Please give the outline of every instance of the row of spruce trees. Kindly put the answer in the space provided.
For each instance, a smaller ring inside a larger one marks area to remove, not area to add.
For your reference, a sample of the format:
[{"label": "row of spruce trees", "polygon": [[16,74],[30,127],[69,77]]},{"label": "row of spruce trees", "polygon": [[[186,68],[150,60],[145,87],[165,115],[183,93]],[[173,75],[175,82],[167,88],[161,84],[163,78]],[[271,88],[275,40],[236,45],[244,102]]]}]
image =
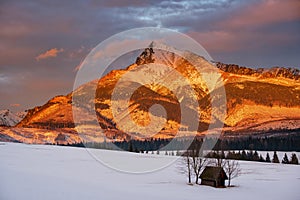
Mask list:
[{"label": "row of spruce trees", "polygon": [[[280,136],[268,137],[245,137],[223,138],[216,139],[210,138],[198,138],[192,141],[201,147],[203,144],[203,149],[209,149],[214,146],[213,150],[218,151],[242,150],[246,149],[262,151],[300,151],[300,134],[296,135],[291,134],[284,137]],[[178,150],[187,149],[191,143],[189,139],[150,139],[146,140],[130,140],[106,142],[97,143],[93,142],[84,143],[68,144],[68,146],[87,147],[101,149],[112,149],[116,150],[120,149],[122,150],[134,152],[147,151],[155,151],[160,149],[166,146],[165,150]],[[172,141],[172,145],[169,145],[171,141]]]},{"label": "row of spruce trees", "polygon": [[[280,163],[280,161],[279,159],[276,151],[274,151],[272,159],[270,157],[269,153],[267,153],[265,159],[260,153],[259,155],[257,151],[248,151],[242,150],[244,151],[239,151],[237,152],[233,151],[229,151],[226,156],[224,152],[225,151],[217,152],[219,151],[214,151],[207,154],[206,157],[211,158],[218,158],[225,159],[240,160],[250,161],[265,162]],[[282,157],[282,159],[281,163],[286,164],[294,164],[298,165],[299,163],[299,161],[297,155],[294,153],[292,153],[290,160],[285,152],[283,159]]]},{"label": "row of spruce trees", "polygon": [[[231,151],[230,151],[225,155],[224,151],[218,152],[220,151],[214,151],[207,153],[205,157],[207,158],[211,158],[220,159],[218,158],[224,159],[237,160],[254,161],[259,162],[280,163],[278,156],[276,151],[274,151],[272,159],[270,157],[269,153],[267,153],[265,159],[260,153],[259,155],[257,151],[248,151],[242,150],[244,151],[237,151],[239,152]],[[297,156],[294,152],[289,159],[286,153],[285,153],[281,163],[286,164],[294,164],[298,165],[299,161]],[[164,155],[173,156],[180,156],[183,154],[178,151],[175,154],[174,151],[165,151]],[[161,153],[160,151],[156,151],[156,153],[152,150],[150,154],[155,154],[160,155]],[[141,151],[135,153],[142,153],[142,154],[146,153],[146,154],[150,153],[149,151]]]}]

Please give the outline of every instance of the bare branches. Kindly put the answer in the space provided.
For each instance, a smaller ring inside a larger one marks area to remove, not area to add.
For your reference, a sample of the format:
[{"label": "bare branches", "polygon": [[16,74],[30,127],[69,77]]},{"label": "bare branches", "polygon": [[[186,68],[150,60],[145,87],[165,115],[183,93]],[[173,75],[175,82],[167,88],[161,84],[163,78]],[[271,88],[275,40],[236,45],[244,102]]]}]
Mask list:
[{"label": "bare branches", "polygon": [[231,180],[237,177],[241,174],[241,169],[239,164],[238,161],[232,160],[225,160],[224,165],[224,169],[228,177],[228,186],[231,186]]},{"label": "bare branches", "polygon": [[195,177],[195,183],[198,184],[199,184],[199,177],[202,172],[204,169],[208,164],[210,159],[200,157],[199,151],[195,150],[187,150],[184,154],[182,159],[184,163],[185,168],[180,171],[184,172],[187,175],[188,179],[188,184],[192,184],[192,178]]},{"label": "bare branches", "polygon": [[179,171],[181,173],[187,176],[188,180],[188,184],[192,185],[192,182],[193,170],[191,165],[192,161],[191,157],[187,154],[185,152],[185,154],[181,156],[180,162],[177,168]]},{"label": "bare branches", "polygon": [[193,156],[192,158],[192,162],[191,164],[193,171],[195,175],[195,182],[197,185],[199,181],[199,177],[201,173],[204,169],[208,163],[208,159],[197,156]]}]

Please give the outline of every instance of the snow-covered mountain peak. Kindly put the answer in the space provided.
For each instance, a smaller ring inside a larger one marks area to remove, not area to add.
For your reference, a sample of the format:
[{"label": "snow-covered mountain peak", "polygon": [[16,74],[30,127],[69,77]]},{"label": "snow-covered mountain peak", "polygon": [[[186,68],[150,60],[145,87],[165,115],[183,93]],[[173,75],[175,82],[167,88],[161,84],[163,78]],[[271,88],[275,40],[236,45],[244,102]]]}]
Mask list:
[{"label": "snow-covered mountain peak", "polygon": [[8,109],[3,109],[5,110],[0,110],[0,126],[13,126],[15,125],[23,119],[25,115],[25,112],[21,112],[17,114],[14,113]]}]

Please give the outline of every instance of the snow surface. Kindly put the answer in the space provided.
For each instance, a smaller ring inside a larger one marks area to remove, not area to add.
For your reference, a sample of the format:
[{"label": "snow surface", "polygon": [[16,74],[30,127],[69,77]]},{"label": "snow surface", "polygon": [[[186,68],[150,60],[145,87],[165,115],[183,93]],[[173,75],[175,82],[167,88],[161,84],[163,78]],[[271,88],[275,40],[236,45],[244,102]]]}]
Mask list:
[{"label": "snow surface", "polygon": [[[194,185],[190,186],[186,184],[186,177],[179,172],[179,161],[163,169],[151,173],[133,174],[116,171],[105,166],[94,159],[87,150],[83,148],[65,147],[41,145],[31,145],[12,143],[0,143],[0,200],[16,200],[20,199],[31,200],[66,199],[79,200],[86,199],[90,200],[97,199],[109,200],[112,199],[133,200],[137,199],[150,200],[170,199],[174,200],[197,199],[206,199],[204,200],[217,199],[229,200],[240,199],[246,200],[250,199],[295,200],[300,200],[300,192],[299,188],[300,182],[300,166],[278,164],[241,161],[242,175],[231,182],[238,187],[218,189],[207,186]],[[91,150],[95,153],[106,154],[111,158],[109,162],[119,162],[121,166],[125,162],[142,166],[150,159],[157,163],[160,159],[167,160],[172,156],[118,152],[99,150]]]}]

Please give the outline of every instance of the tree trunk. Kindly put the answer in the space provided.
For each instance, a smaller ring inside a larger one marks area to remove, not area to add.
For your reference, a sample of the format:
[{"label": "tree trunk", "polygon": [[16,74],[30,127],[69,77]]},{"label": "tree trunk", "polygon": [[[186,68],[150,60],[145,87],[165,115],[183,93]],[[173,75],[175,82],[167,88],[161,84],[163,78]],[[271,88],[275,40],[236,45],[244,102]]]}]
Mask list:
[{"label": "tree trunk", "polygon": [[189,158],[187,156],[187,163],[188,167],[187,165],[188,169],[188,182],[190,185],[191,181],[191,175],[190,162]]},{"label": "tree trunk", "polygon": [[231,183],[231,179],[232,178],[228,177],[228,187],[230,187]]}]

